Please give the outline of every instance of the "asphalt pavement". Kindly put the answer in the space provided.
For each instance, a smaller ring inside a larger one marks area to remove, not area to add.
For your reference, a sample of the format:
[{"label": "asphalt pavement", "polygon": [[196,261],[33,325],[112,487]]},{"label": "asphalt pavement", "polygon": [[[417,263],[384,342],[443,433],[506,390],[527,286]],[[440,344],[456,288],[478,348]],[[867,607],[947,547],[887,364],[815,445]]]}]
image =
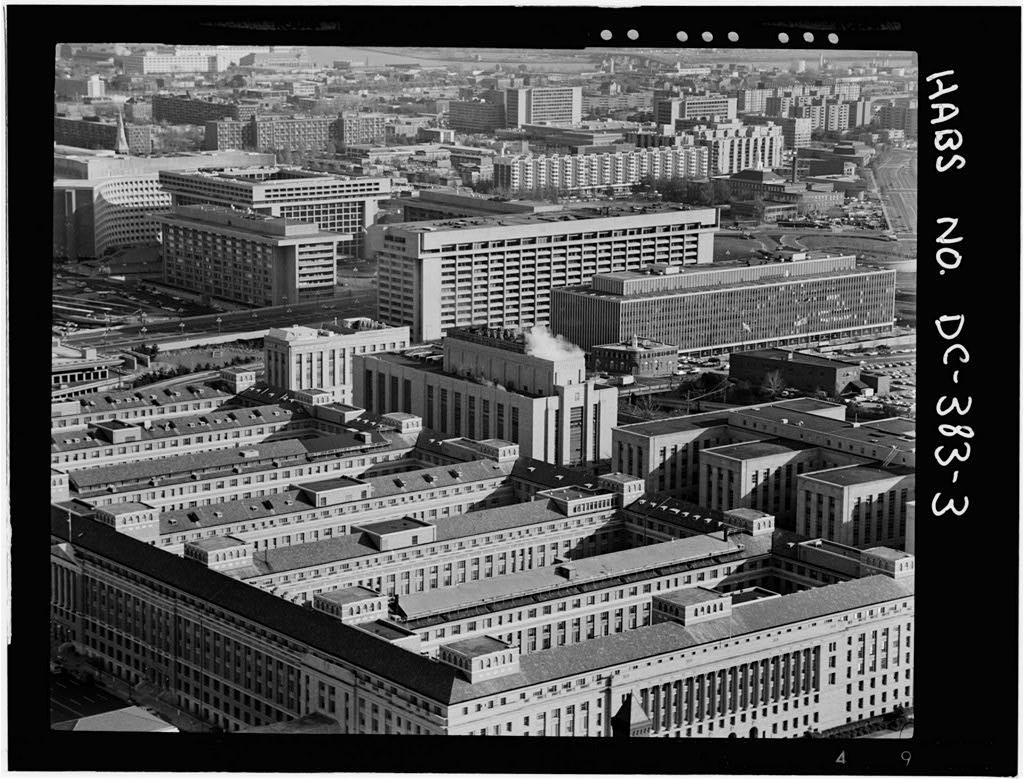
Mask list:
[{"label": "asphalt pavement", "polygon": [[917,159],[916,152],[900,150],[893,150],[882,155],[874,166],[875,179],[887,218],[898,238],[916,239],[918,190],[917,177]]},{"label": "asphalt pavement", "polygon": [[347,294],[330,300],[259,309],[225,312],[156,322],[144,320],[138,324],[73,333],[63,340],[66,344],[76,346],[91,346],[102,350],[116,349],[198,336],[248,332],[276,327],[317,324],[337,318],[376,316],[376,290],[354,290]]},{"label": "asphalt pavement", "polygon": [[50,676],[50,725],[120,709],[130,705],[97,685],[78,682],[66,674]]}]

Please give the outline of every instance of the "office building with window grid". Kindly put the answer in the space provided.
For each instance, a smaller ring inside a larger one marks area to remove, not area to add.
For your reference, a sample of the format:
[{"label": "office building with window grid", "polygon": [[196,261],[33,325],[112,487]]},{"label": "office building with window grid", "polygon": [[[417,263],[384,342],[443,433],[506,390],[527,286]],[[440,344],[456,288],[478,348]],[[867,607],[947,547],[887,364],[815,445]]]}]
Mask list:
[{"label": "office building with window grid", "polygon": [[[105,672],[132,684],[148,679],[192,715],[232,731],[318,714],[335,720],[345,733],[464,735],[630,736],[794,738],[875,717],[913,704],[914,595],[912,558],[874,549],[859,562],[874,562],[880,572],[784,595],[758,591],[723,592],[697,587],[652,594],[652,624],[616,633],[602,623],[599,634],[575,644],[525,653],[492,635],[456,637],[438,646],[436,660],[416,651],[416,634],[387,619],[346,619],[328,612],[327,601],[307,609],[235,579],[237,544],[206,544],[184,559],[149,546],[88,516],[71,516],[56,506],[51,515],[51,630],[54,642],[69,642]],[[372,594],[354,595],[375,602]]]},{"label": "office building with window grid", "polygon": [[582,351],[547,354],[532,353],[522,332],[482,329],[452,331],[444,342],[441,362],[433,355],[397,355],[357,356],[355,362],[355,404],[374,413],[405,412],[420,416],[427,428],[446,434],[483,440],[496,438],[518,444],[523,455],[555,464],[576,464],[600,460],[610,455],[610,431],[616,420],[617,389],[601,386],[585,376],[585,358]]},{"label": "office building with window grid", "polygon": [[855,256],[810,252],[790,255],[791,261],[756,264],[720,262],[711,267],[654,267],[645,272],[630,271],[596,274],[589,287],[556,288],[551,291],[551,329],[587,350],[593,345],[623,341],[635,335],[678,346],[680,353],[709,354],[732,349],[760,349],[776,346],[814,343],[848,335],[891,332],[895,321],[895,271],[858,267]]},{"label": "office building with window grid", "polygon": [[556,87],[534,87],[512,88],[505,90],[505,118],[507,127],[519,127],[526,124],[547,123],[578,124],[582,119],[582,86]]},{"label": "office building with window grid", "polygon": [[285,167],[268,167],[211,171],[161,172],[160,181],[165,190],[171,194],[174,205],[209,204],[248,210],[262,214],[315,224],[322,230],[344,235],[339,246],[339,257],[352,258],[362,256],[366,228],[373,224],[380,201],[390,196],[392,181],[388,178],[362,177],[346,177]]},{"label": "office building with window grid", "polygon": [[[378,263],[378,317],[386,322],[410,326],[414,341],[438,339],[453,327],[480,325],[494,328],[523,327],[550,322],[553,289],[587,283],[595,274],[640,269],[656,261],[673,266],[711,263],[713,235],[719,224],[717,208],[626,204],[552,212],[385,225],[371,227],[369,240]],[[595,342],[602,343],[625,340],[617,335]]]},{"label": "office building with window grid", "polygon": [[288,390],[305,390],[316,389],[330,392],[336,402],[352,404],[353,362],[355,355],[386,351],[393,352],[406,349],[410,344],[409,328],[404,326],[391,327],[363,319],[345,320],[341,325],[326,325],[320,329],[298,326],[282,328],[271,328],[264,340],[264,360],[267,384],[273,388]]},{"label": "office building with window grid", "polygon": [[165,283],[213,297],[256,306],[296,303],[332,297],[335,293],[338,244],[348,236],[322,231],[314,224],[249,212],[239,212],[219,205],[174,206],[171,212],[158,218],[162,226],[161,247]]}]

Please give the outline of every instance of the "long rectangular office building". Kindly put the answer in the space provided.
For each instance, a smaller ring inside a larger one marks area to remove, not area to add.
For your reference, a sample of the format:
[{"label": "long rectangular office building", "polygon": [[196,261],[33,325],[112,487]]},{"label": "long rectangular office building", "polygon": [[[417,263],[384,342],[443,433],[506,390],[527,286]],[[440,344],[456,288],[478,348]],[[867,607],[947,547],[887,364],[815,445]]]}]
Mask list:
[{"label": "long rectangular office building", "polygon": [[51,514],[51,622],[54,641],[71,643],[105,672],[132,684],[151,679],[185,711],[231,731],[318,714],[336,721],[343,732],[389,734],[725,737],[800,737],[913,705],[914,586],[910,576],[874,575],[777,597],[744,598],[703,589],[684,590],[658,599],[658,624],[522,655],[505,641],[485,635],[443,643],[435,660],[415,651],[416,636],[383,619],[354,625],[323,608],[305,609],[203,565],[200,558],[180,559],[81,516],[71,523],[59,510]]},{"label": "long rectangular office building", "polygon": [[366,228],[374,223],[379,203],[391,194],[390,178],[346,177],[291,168],[270,166],[265,168],[242,168],[213,171],[160,171],[160,183],[171,196],[174,205],[210,204],[250,210],[263,214],[317,224],[323,230],[340,233],[345,236],[339,244],[339,255],[361,256]]},{"label": "long rectangular office building", "polygon": [[314,224],[249,212],[243,213],[219,206],[196,205],[175,207],[171,213],[158,218],[162,226],[162,253],[165,283],[214,297],[257,306],[306,302],[335,295],[338,246],[347,236],[323,231]]},{"label": "long rectangular office building", "polygon": [[[550,323],[552,288],[588,284],[595,274],[639,269],[655,261],[675,266],[711,263],[713,235],[719,224],[718,209],[625,204],[598,208],[585,208],[548,213],[522,214],[376,226],[369,230],[368,240],[378,259],[378,316],[388,323],[410,325],[413,341],[438,339],[453,327],[483,325],[493,328],[512,328]],[[621,340],[618,336],[595,342],[604,343]]]},{"label": "long rectangular office building", "polygon": [[678,346],[680,353],[705,354],[736,348],[759,349],[792,344],[807,344],[838,337],[891,332],[895,322],[895,271],[856,266],[856,256],[813,252],[793,255],[786,261],[749,265],[745,263],[721,263],[709,268],[652,267],[645,272],[620,272],[595,275],[590,287],[554,289],[551,294],[551,329],[586,350],[597,344],[621,342],[635,335]]}]

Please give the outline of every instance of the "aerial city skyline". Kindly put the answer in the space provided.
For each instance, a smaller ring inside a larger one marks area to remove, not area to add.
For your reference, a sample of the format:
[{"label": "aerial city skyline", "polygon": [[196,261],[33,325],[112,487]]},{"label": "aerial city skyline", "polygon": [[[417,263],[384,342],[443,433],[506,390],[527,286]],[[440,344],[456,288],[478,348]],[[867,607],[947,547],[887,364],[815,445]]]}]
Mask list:
[{"label": "aerial city skyline", "polygon": [[51,444],[50,727],[60,730],[706,738],[907,737],[913,733],[918,69],[912,52],[631,49],[536,50],[69,43],[55,48]]}]

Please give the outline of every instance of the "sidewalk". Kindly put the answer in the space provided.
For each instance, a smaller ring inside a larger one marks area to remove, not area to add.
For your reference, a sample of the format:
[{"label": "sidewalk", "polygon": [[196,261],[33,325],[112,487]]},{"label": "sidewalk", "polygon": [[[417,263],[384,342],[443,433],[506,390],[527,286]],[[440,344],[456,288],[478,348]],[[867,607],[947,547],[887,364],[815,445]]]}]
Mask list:
[{"label": "sidewalk", "polygon": [[81,656],[76,654],[65,656],[62,660],[62,666],[68,671],[83,670],[88,672],[98,685],[128,704],[149,708],[161,718],[177,727],[179,731],[188,732],[210,733],[216,731],[213,726],[178,708],[173,701],[166,700],[167,693],[159,693],[150,682],[143,682],[133,687],[128,683],[102,670],[98,669]]}]

